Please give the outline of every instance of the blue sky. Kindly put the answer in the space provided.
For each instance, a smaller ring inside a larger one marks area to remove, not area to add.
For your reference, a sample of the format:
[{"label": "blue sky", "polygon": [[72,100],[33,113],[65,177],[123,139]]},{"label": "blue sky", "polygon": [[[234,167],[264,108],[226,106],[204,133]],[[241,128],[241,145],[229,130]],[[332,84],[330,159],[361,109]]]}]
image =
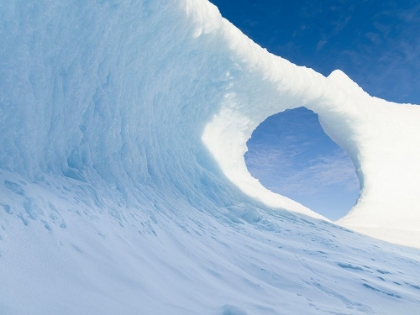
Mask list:
[{"label": "blue sky", "polygon": [[[416,0],[297,0],[293,1],[273,0],[212,0],[224,16],[260,45],[275,54],[287,59],[296,64],[312,68],[326,76],[336,69],[341,69],[371,95],[398,102],[420,104],[420,2]],[[336,219],[344,215],[356,201],[358,193],[358,185],[351,162],[345,153],[326,136],[319,125],[316,114],[304,109],[298,109],[273,116],[259,126],[248,143],[249,151],[246,155],[247,165],[252,174],[268,188],[290,197],[332,219]]]}]

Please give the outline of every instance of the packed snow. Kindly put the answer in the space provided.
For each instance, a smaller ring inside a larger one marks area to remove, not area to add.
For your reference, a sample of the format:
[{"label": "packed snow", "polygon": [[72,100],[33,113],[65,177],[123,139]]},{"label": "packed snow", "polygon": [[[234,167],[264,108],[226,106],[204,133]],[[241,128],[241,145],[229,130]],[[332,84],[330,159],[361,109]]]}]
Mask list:
[{"label": "packed snow", "polygon": [[[215,6],[205,0],[118,0],[59,2],[51,0],[25,1],[3,0],[0,5],[0,224],[0,315],[33,314],[218,314],[222,315],[265,314],[415,314],[420,308],[420,251],[414,247],[420,247],[420,182],[420,107],[390,103],[368,95],[339,70],[326,78],[310,69],[299,67],[260,48],[221,16]],[[362,187],[358,205],[337,225],[290,199],[270,192],[248,173],[244,161],[246,142],[255,128],[269,115],[302,106],[316,112],[326,133],[344,149],[353,160]],[[369,237],[364,234],[409,246],[399,246]]]}]

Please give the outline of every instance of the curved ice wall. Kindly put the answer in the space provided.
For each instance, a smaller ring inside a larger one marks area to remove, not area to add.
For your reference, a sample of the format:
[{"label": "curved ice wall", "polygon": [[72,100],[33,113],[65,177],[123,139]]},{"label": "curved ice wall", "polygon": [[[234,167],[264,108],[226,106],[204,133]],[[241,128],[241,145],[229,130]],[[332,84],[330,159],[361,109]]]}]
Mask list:
[{"label": "curved ice wall", "polygon": [[[255,128],[268,116],[286,109],[304,106],[318,113],[322,126],[329,136],[348,152],[354,163],[362,187],[358,204],[339,223],[387,240],[415,246],[419,246],[410,235],[417,235],[420,225],[420,107],[390,103],[368,95],[338,70],[326,78],[310,69],[296,66],[263,50],[220,16],[216,8],[205,1],[98,1],[90,3],[55,3],[45,0],[34,3],[18,4],[13,1],[3,1],[1,5],[0,98],[0,166],[4,174],[17,174],[27,182],[40,183],[59,178],[70,178],[80,182],[96,205],[111,204],[116,216],[123,216],[122,207],[133,206],[148,210],[160,200],[165,203],[181,199],[198,208],[222,213],[227,206],[243,202],[245,193],[269,206],[303,213],[319,218],[323,218],[300,204],[264,189],[247,171],[243,156],[246,151],[246,142]],[[23,219],[45,215],[39,206],[21,209]],[[16,181],[4,180],[8,189],[17,190]],[[259,215],[243,214],[251,221]],[[401,239],[402,229],[411,234]]]},{"label": "curved ice wall", "polygon": [[393,104],[368,96],[340,71],[326,78],[309,69],[298,67],[261,49],[220,16],[216,8],[205,0],[167,0],[27,1],[1,0],[0,5],[0,314],[220,314],[355,314],[416,313],[419,303],[419,255],[417,250],[396,246],[372,239],[328,222],[308,217],[297,212],[320,218],[317,214],[293,201],[268,191],[247,173],[243,159],[247,140],[253,129],[269,115],[289,108],[304,106],[318,113],[325,131],[345,149],[353,159],[363,187],[358,205],[341,223],[396,242],[417,246],[416,238],[398,239],[395,234],[418,233],[419,141],[419,107]]}]

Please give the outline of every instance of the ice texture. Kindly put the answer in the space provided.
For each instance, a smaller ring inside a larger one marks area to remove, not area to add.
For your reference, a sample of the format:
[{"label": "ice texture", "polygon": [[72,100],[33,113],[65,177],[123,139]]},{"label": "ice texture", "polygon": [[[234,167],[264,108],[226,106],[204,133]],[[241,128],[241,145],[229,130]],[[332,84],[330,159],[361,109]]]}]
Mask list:
[{"label": "ice texture", "polygon": [[[326,78],[310,69],[299,67],[260,48],[221,16],[215,6],[205,0],[165,0],[29,1],[1,0],[0,8],[0,314],[221,314],[415,314],[420,306],[420,254],[418,249],[394,245],[353,232],[342,225],[392,242],[419,247],[420,109],[416,106],[390,103],[370,96],[338,70]],[[294,201],[268,191],[251,177],[245,166],[246,142],[255,128],[269,115],[302,105],[318,114],[324,129],[352,158],[362,187],[358,205],[336,225]]]}]

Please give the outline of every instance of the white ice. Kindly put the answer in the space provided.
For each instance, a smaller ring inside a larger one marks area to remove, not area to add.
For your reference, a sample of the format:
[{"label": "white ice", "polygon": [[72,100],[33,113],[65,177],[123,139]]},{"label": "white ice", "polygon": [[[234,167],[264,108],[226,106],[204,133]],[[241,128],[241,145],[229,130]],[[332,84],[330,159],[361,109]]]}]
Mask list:
[{"label": "white ice", "polygon": [[[418,249],[394,245],[353,232],[343,226],[396,243],[419,247],[419,213],[420,148],[419,107],[396,104],[370,97],[340,71],[334,72],[327,78],[309,69],[296,66],[260,48],[221,16],[216,7],[204,0],[178,0],[26,1],[2,0],[0,7],[0,314],[211,314],[230,315],[255,314],[414,314],[420,306],[420,253]],[[268,191],[249,175],[243,160],[247,140],[255,128],[269,115],[302,105],[318,113],[326,133],[349,153],[363,188],[358,204],[337,226],[294,201]]]}]

